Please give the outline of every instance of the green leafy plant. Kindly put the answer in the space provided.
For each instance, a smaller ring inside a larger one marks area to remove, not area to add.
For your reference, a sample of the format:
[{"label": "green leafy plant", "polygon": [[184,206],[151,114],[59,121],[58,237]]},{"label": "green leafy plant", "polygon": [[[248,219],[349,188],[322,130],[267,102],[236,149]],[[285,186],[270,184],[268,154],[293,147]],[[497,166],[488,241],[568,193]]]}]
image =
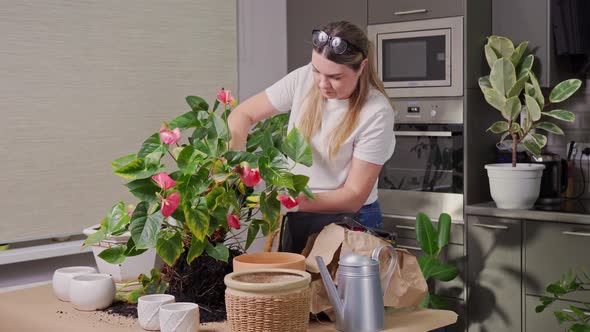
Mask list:
[{"label": "green leafy plant", "polygon": [[[516,166],[517,145],[521,142],[526,150],[536,156],[541,155],[541,149],[547,144],[547,136],[537,133],[535,129],[540,129],[553,134],[564,135],[563,130],[555,124],[543,120],[547,117],[569,122],[573,122],[575,118],[573,113],[563,109],[553,108],[554,104],[564,101],[576,92],[583,83],[577,79],[566,80],[556,85],[552,90],[547,101],[543,94],[536,76],[533,72],[534,56],[531,54],[524,56],[528,45],[527,41],[520,43],[516,48],[510,39],[499,36],[490,36],[484,48],[486,60],[490,68],[490,74],[479,78],[479,85],[488,104],[498,110],[504,119],[493,124],[486,130],[498,134],[509,135],[512,139],[512,166]],[[519,117],[523,113],[523,120],[519,124]]]},{"label": "green leafy plant", "polygon": [[[546,308],[550,306],[557,300],[570,293],[579,292],[585,292],[590,291],[590,276],[583,271],[575,273],[570,271],[565,275],[563,275],[561,279],[550,284],[546,287],[546,291],[552,295],[552,297],[544,296],[540,298],[541,304],[534,309],[538,313],[543,312]],[[583,310],[590,311],[590,303],[581,303],[584,309],[571,305],[568,307],[571,312],[561,311],[555,311],[554,316],[560,324],[568,323],[567,331],[574,332],[590,332],[590,316]]]},{"label": "green leafy plant", "polygon": [[[458,269],[451,264],[441,262],[440,256],[444,249],[449,243],[451,224],[451,216],[445,213],[441,213],[438,220],[438,228],[437,230],[428,216],[420,211],[416,218],[416,234],[419,245],[424,254],[417,259],[424,277],[427,281],[437,280],[446,282],[454,279],[458,273]],[[420,303],[420,307],[431,307],[437,309],[442,309],[446,308],[446,303],[441,297],[429,291]]]},{"label": "green leafy plant", "polygon": [[140,286],[136,288],[131,291],[127,291],[128,288],[132,286],[130,283],[125,284],[117,290],[116,297],[117,301],[123,301],[131,303],[137,303],[139,298],[140,297],[147,294],[162,294],[166,291],[168,287],[168,283],[163,280],[162,275],[158,270],[154,268],[151,271],[149,276],[142,274],[139,275],[138,280],[140,282]]},{"label": "green leafy plant", "polygon": [[[247,151],[232,151],[228,149],[231,136],[226,120],[236,103],[229,91],[221,89],[212,108],[202,97],[192,96],[186,97],[190,110],[162,126],[159,133],[155,133],[146,139],[137,152],[119,158],[112,162],[114,173],[130,181],[124,185],[140,201],[133,210],[128,212],[123,202],[116,203],[102,221],[99,230],[87,238],[84,245],[93,245],[111,237],[130,232],[130,237],[126,244],[104,250],[99,256],[110,263],[119,264],[127,257],[138,255],[153,247],[166,264],[173,266],[185,251],[188,265],[203,253],[222,261],[228,261],[230,247],[237,247],[241,252],[245,252],[261,229],[264,236],[277,229],[281,204],[298,204],[297,195],[302,192],[313,198],[307,185],[308,177],[291,173],[292,168],[297,162],[310,167],[312,162],[311,150],[304,138],[296,128],[286,133],[286,116],[274,117],[256,126],[247,139]],[[264,187],[255,193],[253,187],[258,185],[264,179]],[[248,232],[245,241],[240,240],[241,232]],[[172,171],[166,172],[167,166],[172,164]],[[183,135],[187,141],[182,142]],[[166,164],[164,158],[170,159]]]}]

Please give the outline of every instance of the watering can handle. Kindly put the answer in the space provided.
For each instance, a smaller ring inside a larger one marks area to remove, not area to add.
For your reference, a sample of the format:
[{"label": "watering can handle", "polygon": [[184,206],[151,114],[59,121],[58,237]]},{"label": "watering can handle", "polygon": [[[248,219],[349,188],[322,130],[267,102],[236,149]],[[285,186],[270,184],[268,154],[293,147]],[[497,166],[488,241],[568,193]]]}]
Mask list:
[{"label": "watering can handle", "polygon": [[372,259],[379,262],[379,257],[382,249],[385,248],[389,251],[392,257],[386,274],[381,281],[382,294],[384,295],[387,288],[391,280],[393,272],[397,263],[397,253],[394,248],[390,245],[385,245],[374,249],[372,255]]}]

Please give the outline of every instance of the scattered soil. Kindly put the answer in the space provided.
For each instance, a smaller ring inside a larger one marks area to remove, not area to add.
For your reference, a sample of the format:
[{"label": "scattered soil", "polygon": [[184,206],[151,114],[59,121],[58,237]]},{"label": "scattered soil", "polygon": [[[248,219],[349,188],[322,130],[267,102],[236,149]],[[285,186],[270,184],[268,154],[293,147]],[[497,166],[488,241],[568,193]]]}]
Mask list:
[{"label": "scattered soil", "polygon": [[137,318],[137,304],[135,303],[119,302],[114,302],[111,306],[107,308],[102,310],[110,314],[115,314],[121,316],[135,318]]}]

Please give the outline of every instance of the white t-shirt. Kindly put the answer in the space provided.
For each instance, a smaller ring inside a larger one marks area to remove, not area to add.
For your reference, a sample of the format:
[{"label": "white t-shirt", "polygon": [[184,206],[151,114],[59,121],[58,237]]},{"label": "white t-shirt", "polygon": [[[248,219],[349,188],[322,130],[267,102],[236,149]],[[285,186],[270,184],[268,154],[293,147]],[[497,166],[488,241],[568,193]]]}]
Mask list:
[{"label": "white t-shirt", "polygon": [[[313,157],[313,165],[309,167],[297,164],[292,173],[305,175],[310,178],[308,185],[313,193],[337,189],[343,186],[348,175],[353,157],[372,163],[382,165],[391,157],[395,146],[395,138],[393,130],[394,114],[387,97],[372,87],[365,105],[362,109],[357,126],[349,137],[342,145],[337,155],[330,159],[328,142],[329,136],[335,126],[339,125],[348,109],[349,100],[328,99],[323,110],[322,128],[314,134],[310,143]],[[303,112],[302,107],[310,88],[314,83],[311,63],[295,70],[265,90],[272,105],[281,113],[291,111],[288,127],[289,131],[299,123]],[[370,204],[377,200],[377,181],[376,181],[365,204]]]}]

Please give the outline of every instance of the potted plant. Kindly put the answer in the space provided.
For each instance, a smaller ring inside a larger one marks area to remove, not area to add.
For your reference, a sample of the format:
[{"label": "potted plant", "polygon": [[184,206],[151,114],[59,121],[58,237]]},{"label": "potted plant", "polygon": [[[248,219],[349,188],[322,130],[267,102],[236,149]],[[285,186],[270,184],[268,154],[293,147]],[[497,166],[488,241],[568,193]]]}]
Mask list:
[{"label": "potted plant", "polygon": [[[228,147],[231,136],[227,124],[227,117],[236,104],[230,92],[221,89],[212,108],[202,97],[190,96],[185,98],[191,110],[163,125],[159,131],[146,139],[137,152],[112,161],[114,173],[128,180],[125,186],[140,201],[129,215],[122,212],[124,204],[120,202],[110,214],[118,217],[104,219],[98,231],[87,238],[85,245],[93,245],[105,240],[109,236],[131,233],[126,243],[103,250],[99,255],[101,259],[116,264],[154,248],[166,265],[163,271],[165,281],[169,283],[168,292],[176,296],[177,301],[199,302],[203,321],[225,319],[225,310],[223,277],[232,271],[231,262],[234,257],[245,252],[260,231],[265,235],[277,230],[281,204],[298,204],[297,195],[302,192],[313,198],[307,185],[308,177],[290,173],[294,162],[310,166],[312,162],[311,150],[301,133],[295,128],[286,134],[285,126],[287,115],[272,118],[254,128],[248,138],[246,151],[229,151]],[[167,172],[166,167],[171,164],[174,169]],[[165,157],[170,159],[167,163],[162,162]],[[224,106],[218,112],[219,104]]]},{"label": "potted plant", "polygon": [[533,70],[534,58],[533,54],[525,55],[528,42],[522,42],[516,48],[510,39],[498,36],[490,36],[484,48],[486,60],[490,68],[490,74],[479,78],[479,85],[488,104],[498,110],[503,119],[492,124],[487,130],[497,134],[504,134],[503,138],[509,136],[511,140],[512,152],[512,164],[489,164],[485,166],[488,172],[491,195],[498,208],[519,209],[531,208],[539,195],[541,177],[544,165],[531,163],[516,163],[517,147],[521,146],[530,153],[537,156],[541,154],[541,149],[547,144],[547,136],[537,132],[539,129],[553,134],[564,135],[563,130],[553,123],[544,120],[549,117],[563,121],[574,122],[573,112],[553,107],[558,103],[564,101],[577,91],[581,85],[581,81],[577,79],[565,80],[554,87],[546,101]]}]

